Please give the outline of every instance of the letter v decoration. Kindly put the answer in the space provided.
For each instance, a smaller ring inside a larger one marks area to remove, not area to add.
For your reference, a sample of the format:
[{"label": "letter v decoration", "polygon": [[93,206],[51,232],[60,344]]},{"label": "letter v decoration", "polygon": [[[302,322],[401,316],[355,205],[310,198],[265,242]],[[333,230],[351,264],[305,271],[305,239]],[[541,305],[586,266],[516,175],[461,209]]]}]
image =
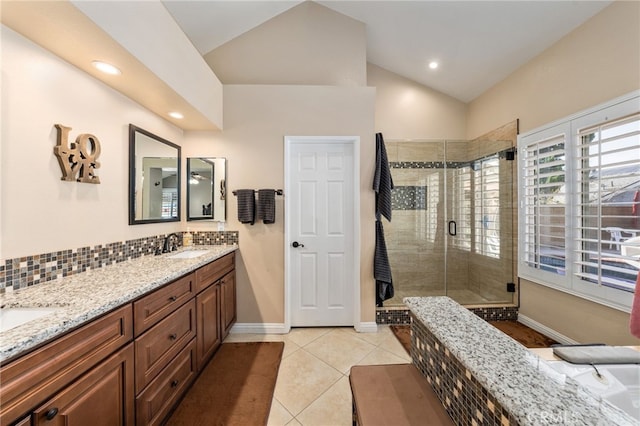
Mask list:
[{"label": "letter v decoration", "polygon": [[57,131],[57,141],[53,151],[57,158],[62,171],[61,181],[73,181],[96,184],[100,183],[99,176],[95,176],[95,169],[99,168],[100,164],[97,160],[101,152],[100,143],[97,137],[94,135],[86,133],[81,134],[76,138],[75,143],[68,143],[69,132],[72,128],[59,124],[55,124]]}]

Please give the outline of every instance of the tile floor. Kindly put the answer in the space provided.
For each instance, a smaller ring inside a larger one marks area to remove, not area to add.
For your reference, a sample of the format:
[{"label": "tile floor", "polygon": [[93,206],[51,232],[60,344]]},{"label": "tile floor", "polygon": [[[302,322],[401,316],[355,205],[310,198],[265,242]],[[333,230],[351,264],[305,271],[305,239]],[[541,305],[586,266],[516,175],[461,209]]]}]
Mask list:
[{"label": "tile floor", "polygon": [[356,365],[411,363],[410,357],[394,336],[388,326],[378,326],[378,333],[358,333],[352,328],[295,328],[287,335],[230,334],[224,342],[263,341],[285,341],[283,357],[280,365],[268,426],[339,426],[352,424],[351,407],[351,395],[348,378],[350,367]]}]

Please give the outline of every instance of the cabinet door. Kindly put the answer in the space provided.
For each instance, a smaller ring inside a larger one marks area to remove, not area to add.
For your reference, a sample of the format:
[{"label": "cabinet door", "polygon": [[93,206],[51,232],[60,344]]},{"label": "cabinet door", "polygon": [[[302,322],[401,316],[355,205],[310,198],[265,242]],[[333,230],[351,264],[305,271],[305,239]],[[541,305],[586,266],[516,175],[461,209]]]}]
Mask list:
[{"label": "cabinet door", "polygon": [[133,345],[125,347],[53,397],[34,412],[32,417],[34,425],[63,425],[68,426],[83,425],[100,426],[134,425],[134,402],[133,395],[134,389],[133,360],[134,356]]},{"label": "cabinet door", "polygon": [[199,294],[196,299],[197,333],[197,362],[199,370],[203,368],[206,363],[215,352],[221,343],[220,307],[220,285],[216,284],[208,288]]},{"label": "cabinet door", "polygon": [[235,321],[236,317],[236,293],[235,270],[225,275],[221,280],[221,304],[222,310],[221,314],[222,322],[222,338],[224,339],[228,334],[231,327]]}]

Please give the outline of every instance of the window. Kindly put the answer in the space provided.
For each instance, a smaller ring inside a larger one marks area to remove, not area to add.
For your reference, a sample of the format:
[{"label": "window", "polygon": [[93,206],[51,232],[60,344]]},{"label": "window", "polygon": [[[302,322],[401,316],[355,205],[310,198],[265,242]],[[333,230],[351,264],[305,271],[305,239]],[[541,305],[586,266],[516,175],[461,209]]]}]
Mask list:
[{"label": "window", "polygon": [[519,209],[519,249],[520,253],[519,276],[623,310],[629,310],[637,276],[640,269],[640,97],[636,93],[519,137],[519,190],[521,195]]}]

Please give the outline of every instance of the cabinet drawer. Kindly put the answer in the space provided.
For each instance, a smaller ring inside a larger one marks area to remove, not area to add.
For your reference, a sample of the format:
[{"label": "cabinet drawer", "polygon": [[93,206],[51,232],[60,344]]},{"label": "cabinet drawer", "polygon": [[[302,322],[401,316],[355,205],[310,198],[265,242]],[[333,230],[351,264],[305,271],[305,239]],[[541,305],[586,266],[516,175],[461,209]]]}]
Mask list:
[{"label": "cabinet drawer", "polygon": [[161,424],[164,419],[185,391],[188,389],[196,374],[196,346],[195,339],[192,340],[149,385],[136,399],[136,425],[154,425]]},{"label": "cabinet drawer", "polygon": [[156,324],[181,305],[195,295],[194,286],[196,276],[192,273],[181,278],[157,290],[134,303],[134,328],[135,336],[138,336],[155,324]]},{"label": "cabinet drawer", "polygon": [[135,340],[136,372],[136,393],[140,393],[143,389],[171,360],[179,352],[196,336],[196,301],[192,299],[156,325],[140,337]]},{"label": "cabinet drawer", "polygon": [[133,378],[133,345],[129,344],[59,393],[33,412],[33,425],[64,425],[69,426],[90,424],[94,426],[107,426],[132,425],[134,421]]},{"label": "cabinet drawer", "polygon": [[210,263],[200,268],[196,272],[196,291],[199,292],[203,290],[216,281],[235,268],[235,253],[231,253]]},{"label": "cabinet drawer", "polygon": [[72,332],[67,334],[44,346],[0,368],[0,375],[2,382],[0,389],[0,399],[2,403],[0,410],[0,423],[4,425],[10,423],[77,378],[128,342],[133,339],[132,306],[128,304]]}]

